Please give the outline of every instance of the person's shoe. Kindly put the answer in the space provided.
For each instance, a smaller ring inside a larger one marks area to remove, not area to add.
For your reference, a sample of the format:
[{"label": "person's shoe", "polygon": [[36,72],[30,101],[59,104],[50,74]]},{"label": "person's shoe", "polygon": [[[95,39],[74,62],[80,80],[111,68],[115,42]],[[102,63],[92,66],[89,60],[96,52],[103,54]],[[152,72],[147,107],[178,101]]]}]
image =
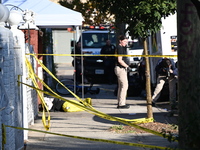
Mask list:
[{"label": "person's shoe", "polygon": [[126,105],[128,104],[121,106],[117,106],[118,109],[129,109],[130,107],[130,105]]}]

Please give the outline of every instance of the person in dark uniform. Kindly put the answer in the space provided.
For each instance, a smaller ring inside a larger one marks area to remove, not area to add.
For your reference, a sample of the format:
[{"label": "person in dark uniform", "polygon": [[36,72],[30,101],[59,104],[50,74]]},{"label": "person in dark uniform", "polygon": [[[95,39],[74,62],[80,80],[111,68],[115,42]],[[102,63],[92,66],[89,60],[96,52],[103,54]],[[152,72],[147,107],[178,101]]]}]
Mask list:
[{"label": "person in dark uniform", "polygon": [[[74,59],[72,63],[72,64],[75,68],[74,73],[75,71],[75,80],[77,83],[81,83],[82,79],[82,63],[81,56],[71,56],[75,58]],[[75,50],[73,50],[71,54],[82,54],[81,47],[81,42],[77,42],[75,46]]]},{"label": "person in dark uniform", "polygon": [[[104,62],[105,74],[107,79],[107,83],[110,84],[112,84],[114,82],[115,72],[114,74],[115,61],[115,57],[113,56],[103,56],[103,58]],[[100,52],[103,55],[103,54],[106,55],[112,54],[111,55],[115,54],[115,51],[116,47],[112,44],[111,43],[111,42],[108,38],[106,41],[106,45],[103,46]]]},{"label": "person in dark uniform", "polygon": [[163,58],[159,60],[157,65],[155,69],[156,70],[157,78],[157,84],[152,97],[152,106],[155,106],[156,102],[160,96],[161,95],[161,91],[166,81],[168,81],[169,85],[169,99],[171,107],[171,109],[175,109],[176,107],[176,88],[177,78],[178,80],[177,73],[178,75],[177,69],[173,60],[171,59],[165,58]]},{"label": "person in dark uniform", "polygon": [[75,80],[77,84],[82,83],[82,75],[83,77],[84,82],[86,80],[84,76],[83,75],[84,70],[83,65],[84,57],[80,55],[86,54],[90,54],[93,52],[89,51],[82,51],[81,46],[81,42],[77,42],[75,46],[75,48],[76,49],[72,50],[71,54],[77,54],[81,56],[73,56],[73,55],[71,56],[75,59],[72,62],[73,67],[75,67],[74,71],[75,73],[75,75],[74,80]]}]

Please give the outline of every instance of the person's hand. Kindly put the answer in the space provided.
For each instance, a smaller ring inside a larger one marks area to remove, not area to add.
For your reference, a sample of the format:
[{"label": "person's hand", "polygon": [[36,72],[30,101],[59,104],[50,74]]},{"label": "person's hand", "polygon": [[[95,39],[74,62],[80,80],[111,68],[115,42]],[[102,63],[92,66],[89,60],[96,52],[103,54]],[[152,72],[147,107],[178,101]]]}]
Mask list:
[{"label": "person's hand", "polygon": [[131,72],[132,70],[132,68],[130,67],[128,67],[126,68],[127,72]]}]

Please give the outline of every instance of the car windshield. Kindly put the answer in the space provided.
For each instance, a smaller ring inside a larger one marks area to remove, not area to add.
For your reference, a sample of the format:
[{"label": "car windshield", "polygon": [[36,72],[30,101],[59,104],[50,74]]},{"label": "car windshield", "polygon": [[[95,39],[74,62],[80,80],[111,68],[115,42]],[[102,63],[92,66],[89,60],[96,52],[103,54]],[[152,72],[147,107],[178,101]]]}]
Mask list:
[{"label": "car windshield", "polygon": [[82,33],[83,39],[83,48],[100,48],[106,44],[106,40],[109,39],[110,39],[112,44],[115,45],[116,45],[116,38],[114,33],[84,33],[83,35]]}]

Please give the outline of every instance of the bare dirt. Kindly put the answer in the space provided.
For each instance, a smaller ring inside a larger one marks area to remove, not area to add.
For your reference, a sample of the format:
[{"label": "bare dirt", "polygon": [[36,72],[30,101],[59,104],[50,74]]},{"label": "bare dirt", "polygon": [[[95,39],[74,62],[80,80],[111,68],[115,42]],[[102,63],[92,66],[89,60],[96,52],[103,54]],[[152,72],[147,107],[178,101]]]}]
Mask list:
[{"label": "bare dirt", "polygon": [[[137,124],[140,126],[151,130],[156,131],[160,133],[167,132],[165,133],[178,134],[178,126],[176,125],[162,123],[156,122],[148,122],[150,123]],[[138,133],[136,134],[144,133],[148,133],[148,132],[131,126],[121,125],[116,125],[118,126],[114,126],[109,129],[109,131],[116,133]]]}]

